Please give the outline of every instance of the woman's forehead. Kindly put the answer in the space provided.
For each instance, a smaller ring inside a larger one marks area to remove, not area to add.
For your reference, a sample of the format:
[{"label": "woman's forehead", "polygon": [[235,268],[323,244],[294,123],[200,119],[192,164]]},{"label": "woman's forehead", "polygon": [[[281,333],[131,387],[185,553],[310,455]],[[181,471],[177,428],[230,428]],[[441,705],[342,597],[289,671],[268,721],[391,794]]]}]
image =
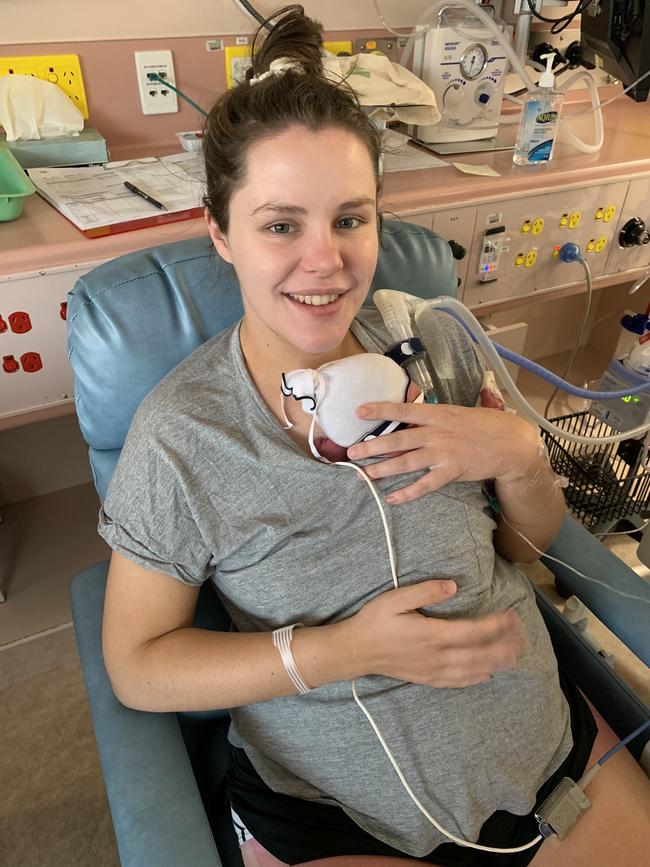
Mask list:
[{"label": "woman's forehead", "polygon": [[277,135],[257,142],[249,149],[246,162],[246,176],[240,191],[249,201],[256,200],[256,208],[268,201],[300,206],[295,196],[318,195],[342,201],[375,200],[376,178],[370,155],[365,143],[352,133],[336,128],[328,128],[312,132],[303,127],[294,126]]}]

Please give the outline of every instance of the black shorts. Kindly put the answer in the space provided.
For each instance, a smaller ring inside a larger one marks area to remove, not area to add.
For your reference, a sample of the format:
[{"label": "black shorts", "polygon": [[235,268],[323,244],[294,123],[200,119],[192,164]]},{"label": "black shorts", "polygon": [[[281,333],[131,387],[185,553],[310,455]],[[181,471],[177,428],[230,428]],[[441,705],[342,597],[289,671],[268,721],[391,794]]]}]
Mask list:
[{"label": "black shorts", "polygon": [[[274,856],[289,864],[343,855],[391,856],[412,857],[380,841],[362,829],[339,807],[296,798],[274,792],[260,778],[244,751],[230,745],[230,763],[228,778],[232,806],[254,838]],[[497,810],[483,824],[477,843],[500,848],[514,848],[532,840],[540,832],[533,814],[563,777],[567,776],[577,781],[584,771],[597,734],[597,727],[589,707],[575,685],[560,672],[560,683],[569,705],[574,746],[565,761],[538,791],[534,809],[524,817]],[[482,852],[450,842],[439,845],[432,853],[416,860],[448,867],[522,867],[529,864],[541,845],[537,845],[520,853],[504,854]]]}]

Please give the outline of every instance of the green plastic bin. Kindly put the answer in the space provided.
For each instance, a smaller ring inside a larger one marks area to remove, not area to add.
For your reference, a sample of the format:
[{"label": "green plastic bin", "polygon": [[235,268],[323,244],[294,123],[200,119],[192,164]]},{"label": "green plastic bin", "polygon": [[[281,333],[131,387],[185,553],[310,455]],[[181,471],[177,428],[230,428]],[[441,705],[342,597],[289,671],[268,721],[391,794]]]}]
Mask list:
[{"label": "green plastic bin", "polygon": [[0,146],[0,221],[8,221],[18,218],[22,212],[25,198],[36,192],[36,188],[8,148]]}]

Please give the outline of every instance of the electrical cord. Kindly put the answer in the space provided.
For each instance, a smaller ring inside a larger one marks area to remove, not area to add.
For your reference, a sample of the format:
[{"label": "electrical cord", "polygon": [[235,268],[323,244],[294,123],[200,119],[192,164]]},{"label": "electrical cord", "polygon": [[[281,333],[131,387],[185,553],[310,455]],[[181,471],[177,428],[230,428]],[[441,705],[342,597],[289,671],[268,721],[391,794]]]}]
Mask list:
[{"label": "electrical cord", "polygon": [[155,73],[148,73],[147,78],[151,81],[158,81],[176,93],[196,110],[204,116],[207,117],[208,113],[184,93],[173,85],[167,80]]},{"label": "electrical cord", "polygon": [[630,85],[626,87],[620,92],[604,102],[597,103],[598,105],[576,112],[562,115],[563,119],[568,119],[591,113],[610,104],[631,90],[650,75],[650,69],[638,78]]},{"label": "electrical cord", "polygon": [[[499,848],[486,846],[466,841],[450,833],[436,821],[422,804],[411,788],[380,731],[374,719],[359,697],[356,685],[356,679],[352,679],[352,692],[354,700],[366,717],[404,788],[415,805],[430,823],[442,834],[459,845],[477,850],[500,854],[521,852],[531,848],[544,839],[541,834],[522,846],[513,848]],[[361,475],[367,483],[379,508],[388,549],[393,587],[399,588],[393,544],[384,509],[374,484],[361,467],[352,462],[332,462],[338,466],[350,468]],[[648,720],[604,754],[581,778],[576,785],[584,789],[603,764],[620,749],[650,726],[650,720]],[[540,551],[521,533],[509,523],[501,513],[504,522],[536,551],[554,561],[560,563],[588,580],[593,581],[620,595],[648,603],[650,600],[625,593],[587,576],[562,561]]]},{"label": "electrical cord", "polygon": [[527,4],[531,15],[542,22],[549,23],[553,25],[550,32],[556,35],[560,33],[580,14],[594,1],[592,0],[580,0],[574,10],[567,15],[556,18],[550,18],[543,16],[537,12],[535,5],[532,0],[527,0]]},{"label": "electrical cord", "polygon": [[[587,286],[587,300],[577,339],[575,345],[562,374],[561,378],[565,380],[572,368],[580,348],[584,336],[591,307],[593,294],[591,274],[589,266],[585,258],[581,256],[576,259],[583,267],[585,271]],[[543,412],[544,418],[548,420],[548,414],[550,406],[558,391],[557,385],[549,397]]]},{"label": "electrical cord", "polygon": [[240,10],[245,12],[258,23],[266,28],[266,29],[271,30],[272,26],[263,15],[256,10],[248,0],[233,0],[236,6],[240,8]]}]

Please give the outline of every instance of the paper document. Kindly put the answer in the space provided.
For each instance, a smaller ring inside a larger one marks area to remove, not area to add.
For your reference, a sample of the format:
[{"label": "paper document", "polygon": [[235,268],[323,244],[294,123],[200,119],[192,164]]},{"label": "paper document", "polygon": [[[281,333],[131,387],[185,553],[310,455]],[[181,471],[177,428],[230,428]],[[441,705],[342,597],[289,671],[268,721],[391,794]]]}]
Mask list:
[{"label": "paper document", "polygon": [[[200,215],[205,182],[203,159],[200,153],[182,153],[164,157],[108,163],[104,166],[68,168],[32,168],[28,173],[39,193],[82,231],[89,235],[109,233],[111,227],[137,228],[140,222],[144,225],[168,222],[182,217]],[[124,186],[124,181],[128,181],[164,205],[166,210],[162,211]],[[105,228],[107,232],[94,231]]]},{"label": "paper document", "polygon": [[386,130],[382,136],[382,159],[384,172],[404,171],[442,167],[448,167],[447,163],[410,143],[410,139],[405,135],[394,130]]}]

